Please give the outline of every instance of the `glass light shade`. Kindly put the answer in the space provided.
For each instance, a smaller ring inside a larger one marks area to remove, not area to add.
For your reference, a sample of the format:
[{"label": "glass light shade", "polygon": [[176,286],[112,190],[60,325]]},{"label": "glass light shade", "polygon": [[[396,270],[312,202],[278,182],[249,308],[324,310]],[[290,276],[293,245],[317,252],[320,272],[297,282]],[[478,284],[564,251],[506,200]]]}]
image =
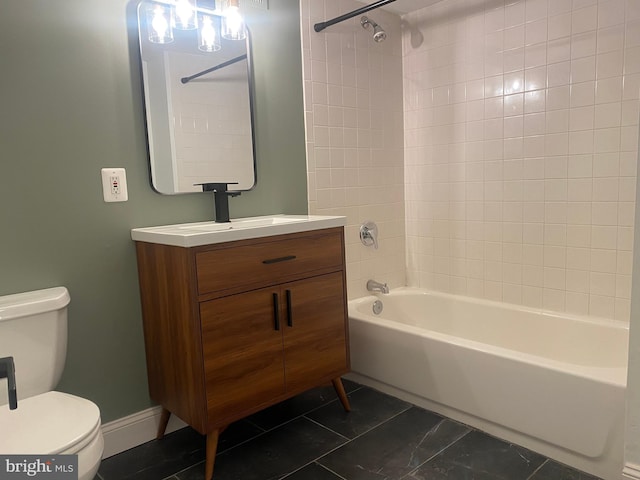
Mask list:
[{"label": "glass light shade", "polygon": [[219,17],[213,15],[199,14],[198,19],[199,28],[198,29],[198,49],[205,52],[214,52],[221,49],[220,30],[219,23],[220,25]]},{"label": "glass light shade", "polygon": [[227,1],[223,10],[222,27],[222,37],[231,40],[243,40],[246,38],[246,34],[244,22],[239,10],[238,0],[227,0]]},{"label": "glass light shade", "polygon": [[149,41],[153,43],[164,44],[174,42],[173,30],[171,24],[171,9],[169,6],[151,3],[147,8],[146,14],[148,35]]},{"label": "glass light shade", "polygon": [[196,0],[176,0],[174,11],[174,27],[181,30],[194,30],[197,26],[196,15],[197,9]]}]

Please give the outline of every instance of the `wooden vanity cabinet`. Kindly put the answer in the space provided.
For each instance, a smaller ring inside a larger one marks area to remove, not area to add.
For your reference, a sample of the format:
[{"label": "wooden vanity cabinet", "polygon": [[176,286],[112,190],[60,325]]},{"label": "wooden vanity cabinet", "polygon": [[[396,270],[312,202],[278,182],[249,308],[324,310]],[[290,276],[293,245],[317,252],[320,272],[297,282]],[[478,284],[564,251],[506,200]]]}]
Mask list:
[{"label": "wooden vanity cabinet", "polygon": [[136,241],[150,396],[164,408],[158,436],[162,436],[171,412],[207,437],[206,479],[211,479],[218,435],[227,425],[257,411],[319,385],[332,382],[346,410],[350,408],[339,377],[349,371],[349,361],[343,229],[339,227],[263,238],[187,248]]}]

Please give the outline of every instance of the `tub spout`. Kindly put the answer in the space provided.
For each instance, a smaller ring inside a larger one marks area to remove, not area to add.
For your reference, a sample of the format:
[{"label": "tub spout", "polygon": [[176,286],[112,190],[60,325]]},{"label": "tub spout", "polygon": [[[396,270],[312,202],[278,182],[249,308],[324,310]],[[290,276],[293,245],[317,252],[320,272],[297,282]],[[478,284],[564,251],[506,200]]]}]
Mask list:
[{"label": "tub spout", "polygon": [[389,292],[389,288],[386,283],[383,284],[378,282],[374,280],[368,280],[366,286],[368,291],[373,292],[380,292],[384,294],[388,294]]}]

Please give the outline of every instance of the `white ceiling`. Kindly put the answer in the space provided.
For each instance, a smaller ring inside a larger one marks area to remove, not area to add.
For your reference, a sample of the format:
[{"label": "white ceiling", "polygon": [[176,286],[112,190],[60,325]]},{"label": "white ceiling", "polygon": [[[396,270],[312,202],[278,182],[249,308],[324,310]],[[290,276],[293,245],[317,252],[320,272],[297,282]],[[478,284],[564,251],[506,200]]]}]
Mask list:
[{"label": "white ceiling", "polygon": [[[379,8],[401,15],[427,7],[436,3],[441,0],[397,0]],[[374,1],[368,0],[355,0],[360,3],[368,5],[375,3]]]}]

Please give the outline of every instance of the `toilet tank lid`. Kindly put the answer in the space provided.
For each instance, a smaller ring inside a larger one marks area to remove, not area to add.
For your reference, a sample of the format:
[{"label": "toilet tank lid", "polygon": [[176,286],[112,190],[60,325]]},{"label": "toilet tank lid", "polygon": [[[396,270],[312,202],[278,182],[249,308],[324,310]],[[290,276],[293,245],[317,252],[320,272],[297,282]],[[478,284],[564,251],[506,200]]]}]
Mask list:
[{"label": "toilet tank lid", "polygon": [[66,307],[70,301],[70,297],[68,291],[65,287],[54,287],[40,290],[8,295],[4,296],[0,296],[0,321],[18,318],[26,316],[34,315],[49,311],[54,311]]}]

